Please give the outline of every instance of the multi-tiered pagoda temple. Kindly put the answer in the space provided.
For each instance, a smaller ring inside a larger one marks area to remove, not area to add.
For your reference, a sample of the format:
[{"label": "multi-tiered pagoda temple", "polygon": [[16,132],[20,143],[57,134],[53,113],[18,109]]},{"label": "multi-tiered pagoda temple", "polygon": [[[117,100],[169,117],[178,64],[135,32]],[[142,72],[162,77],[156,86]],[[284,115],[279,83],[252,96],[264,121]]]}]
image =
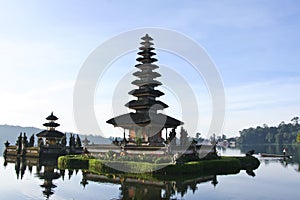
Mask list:
[{"label": "multi-tiered pagoda temple", "polygon": [[116,127],[120,127],[124,128],[124,141],[125,139],[125,130],[129,130],[129,138],[128,142],[140,141],[151,146],[163,146],[164,140],[162,137],[162,133],[163,129],[166,129],[166,134],[168,128],[174,129],[178,126],[183,124],[183,122],[164,114],[157,112],[169,106],[157,99],[155,99],[165,94],[164,93],[154,88],[163,84],[155,79],[161,76],[161,75],[153,70],[159,68],[157,65],[153,64],[158,59],[151,57],[157,54],[152,51],[156,48],[152,47],[153,43],[151,41],[153,40],[147,33],[142,39],[140,50],[138,53],[139,56],[136,60],[140,63],[134,66],[140,70],[132,74],[139,78],[131,83],[139,87],[129,92],[129,94],[137,98],[124,105],[136,111],[118,116],[107,121],[107,123],[114,125]]},{"label": "multi-tiered pagoda temple", "polygon": [[67,146],[67,139],[65,134],[55,129],[61,125],[55,122],[59,119],[52,113],[45,119],[49,121],[43,124],[47,129],[40,132],[36,135],[38,138],[37,145],[34,144],[35,138],[33,134],[28,142],[26,134],[24,134],[23,137],[21,132],[16,142],[16,145],[12,145],[7,141],[5,145],[4,157],[9,156],[35,157],[46,159],[50,157],[57,157],[62,155],[71,154],[82,154],[83,150],[80,139],[78,134],[76,140],[74,135],[70,134],[69,146]]},{"label": "multi-tiered pagoda temple", "polygon": [[42,131],[41,132],[37,134],[38,139],[39,137],[39,142],[42,141],[43,138],[45,138],[45,144],[52,145],[56,145],[60,143],[62,138],[64,137],[64,134],[61,132],[54,129],[57,127],[61,125],[55,122],[59,118],[55,116],[52,111],[52,113],[45,119],[49,121],[48,122],[43,124],[47,129]]}]

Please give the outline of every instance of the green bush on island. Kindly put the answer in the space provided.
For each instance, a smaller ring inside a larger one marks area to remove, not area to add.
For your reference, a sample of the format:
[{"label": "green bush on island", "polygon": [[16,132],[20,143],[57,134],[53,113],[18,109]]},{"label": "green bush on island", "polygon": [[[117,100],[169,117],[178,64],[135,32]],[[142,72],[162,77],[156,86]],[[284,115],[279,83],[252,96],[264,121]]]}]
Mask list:
[{"label": "green bush on island", "polygon": [[66,156],[62,156],[58,158],[58,164],[59,168],[64,169],[88,169],[93,171],[104,172],[117,172],[119,171],[114,169],[122,169],[122,171],[127,171],[137,173],[150,172],[165,166],[169,164],[169,158],[163,157],[158,157],[153,163],[142,161],[144,160],[138,160],[138,158],[133,158],[133,156],[130,156],[130,159],[124,160],[110,159],[101,159],[85,156],[72,156],[68,155]]},{"label": "green bush on island", "polygon": [[210,174],[219,173],[237,173],[241,170],[241,165],[238,159],[226,157],[223,157],[219,159],[209,160],[205,160],[188,162],[183,164],[173,164],[159,170],[158,173],[169,174],[178,174],[199,173],[212,173]]},{"label": "green bush on island", "polygon": [[81,155],[65,155],[67,156],[62,156],[58,158],[58,165],[59,165],[61,169],[88,169],[89,165],[89,163],[90,157]]},{"label": "green bush on island", "polygon": [[297,137],[296,136],[296,141],[299,145],[300,143],[300,132],[299,130]]},{"label": "green bush on island", "polygon": [[165,166],[168,164],[153,164],[145,162],[124,161],[111,161],[94,159],[90,159],[89,164],[89,171],[101,173],[118,173],[122,172],[141,173],[150,172],[154,171],[158,168],[160,168]]},{"label": "green bush on island", "polygon": [[254,170],[258,168],[260,164],[260,161],[254,157],[250,156],[246,156],[242,157],[235,157],[233,158],[238,159],[241,165],[241,169],[245,170],[248,169]]},{"label": "green bush on island", "polygon": [[224,173],[238,173],[242,169],[255,169],[259,166],[260,162],[256,158],[251,156],[239,157],[222,157],[218,159],[194,161],[181,164],[176,164],[164,163],[163,158],[157,159],[155,163],[145,162],[130,161],[114,160],[102,160],[85,156],[63,156],[58,158],[58,164],[59,168],[66,169],[66,168],[73,169],[86,169],[93,172],[104,173],[123,173],[124,171],[128,172],[137,173],[142,173],[169,174],[178,174],[201,173],[221,174]]}]

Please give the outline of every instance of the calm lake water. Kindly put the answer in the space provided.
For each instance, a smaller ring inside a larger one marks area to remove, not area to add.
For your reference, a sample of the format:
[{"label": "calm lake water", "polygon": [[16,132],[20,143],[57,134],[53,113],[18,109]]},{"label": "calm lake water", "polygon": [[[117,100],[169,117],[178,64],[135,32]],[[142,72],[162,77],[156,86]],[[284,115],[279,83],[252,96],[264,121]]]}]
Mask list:
[{"label": "calm lake water", "polygon": [[[261,158],[257,155],[261,163],[260,167],[254,171],[255,177],[248,175],[244,170],[237,174],[227,175],[211,175],[196,177],[175,177],[169,180],[157,178],[149,180],[145,179],[131,179],[121,180],[116,177],[95,176],[92,174],[80,170],[76,171],[62,171],[57,169],[55,161],[48,160],[41,162],[37,160],[15,160],[11,159],[6,162],[2,156],[0,159],[0,199],[51,199],[55,200],[66,199],[169,199],[271,199],[299,199],[300,195],[300,147],[289,146],[289,153],[293,155],[293,158],[287,160],[271,158]],[[282,146],[247,146],[240,149],[218,149],[222,155],[243,155],[247,150],[254,149],[259,152],[274,153],[278,153],[282,154]]]}]

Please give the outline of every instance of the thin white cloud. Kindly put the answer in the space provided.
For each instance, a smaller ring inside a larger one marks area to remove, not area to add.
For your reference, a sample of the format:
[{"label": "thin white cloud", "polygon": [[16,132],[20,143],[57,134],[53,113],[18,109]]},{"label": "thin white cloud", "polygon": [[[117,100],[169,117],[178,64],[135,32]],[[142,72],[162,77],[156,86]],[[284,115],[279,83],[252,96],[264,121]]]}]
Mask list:
[{"label": "thin white cloud", "polygon": [[276,125],[283,121],[289,121],[292,117],[300,114],[300,109],[299,104],[300,100],[300,96],[298,92],[300,89],[300,78],[294,79],[288,79],[283,79],[270,81],[246,84],[246,85],[232,87],[226,89],[227,103],[226,123],[223,131],[228,134],[237,134],[239,130],[252,126],[262,125],[264,123],[272,125]]}]

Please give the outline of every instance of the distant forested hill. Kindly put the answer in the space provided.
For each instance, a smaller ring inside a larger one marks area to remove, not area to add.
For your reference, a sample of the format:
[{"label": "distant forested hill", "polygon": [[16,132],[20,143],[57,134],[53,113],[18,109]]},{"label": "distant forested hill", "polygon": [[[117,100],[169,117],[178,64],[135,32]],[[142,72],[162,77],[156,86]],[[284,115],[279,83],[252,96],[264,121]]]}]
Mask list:
[{"label": "distant forested hill", "polygon": [[300,130],[299,117],[295,117],[290,121],[292,122],[287,124],[283,121],[277,126],[269,127],[269,126],[265,124],[261,127],[262,126],[258,126],[255,128],[252,127],[244,130],[240,131],[240,135],[239,142],[242,144],[292,144],[296,142],[297,135],[300,133]]},{"label": "distant forested hill", "polygon": [[0,125],[0,140],[1,144],[0,145],[4,145],[2,144],[7,140],[11,143],[15,143],[15,142],[17,138],[21,131],[22,133],[25,132],[27,136],[28,137],[29,137],[33,134],[35,134],[41,131],[42,130],[34,127],[23,127],[19,126],[5,125]]},{"label": "distant forested hill", "polygon": [[[3,153],[4,145],[5,141],[9,141],[11,144],[15,144],[16,141],[18,136],[19,136],[20,132],[25,132],[28,138],[33,134],[36,134],[40,132],[42,130],[41,129],[33,127],[26,127],[7,125],[0,125],[0,156],[2,151]],[[112,142],[107,138],[101,136],[87,135],[87,139],[90,140],[90,143],[100,144],[98,143],[107,144]],[[80,138],[83,140],[84,140],[86,136],[84,135],[79,134]],[[67,131],[67,136],[69,136],[69,134]],[[38,139],[34,140],[37,141],[37,140]]]}]

